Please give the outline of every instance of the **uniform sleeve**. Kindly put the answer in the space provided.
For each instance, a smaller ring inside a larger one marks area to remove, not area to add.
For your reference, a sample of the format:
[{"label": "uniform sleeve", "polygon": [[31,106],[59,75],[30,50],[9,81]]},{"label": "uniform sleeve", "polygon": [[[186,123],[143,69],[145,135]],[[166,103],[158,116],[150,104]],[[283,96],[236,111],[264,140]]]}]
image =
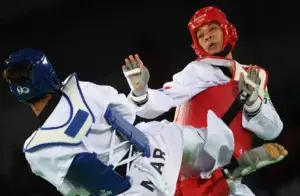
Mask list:
[{"label": "uniform sleeve", "polygon": [[103,108],[103,111],[105,111],[107,106],[109,105],[118,111],[122,116],[124,118],[129,122],[132,123],[135,121],[136,113],[134,106],[129,102],[127,98],[124,94],[120,93],[114,88],[110,86],[103,85],[99,85],[89,82],[81,82],[86,95],[87,94],[93,97],[96,101],[97,108]]},{"label": "uniform sleeve", "polygon": [[160,115],[170,110],[171,108],[176,107],[186,102],[192,98],[192,97],[208,88],[216,85],[216,79],[214,74],[214,70],[212,67],[198,61],[194,61],[188,65],[180,72],[174,75],[172,81],[165,83],[161,89],[148,89],[148,101],[139,107],[132,99],[133,96],[131,91],[128,97],[130,101],[134,106],[137,112],[137,115],[144,118],[149,119],[155,118]]},{"label": "uniform sleeve", "polygon": [[249,117],[245,112],[244,110],[243,114],[242,123],[243,127],[250,131],[254,133],[259,137],[265,140],[272,140],[279,136],[283,128],[283,124],[280,117],[277,112],[272,103],[267,89],[266,88],[265,97],[261,103],[261,107],[256,113]]},{"label": "uniform sleeve", "polygon": [[30,153],[26,152],[25,156],[30,166],[33,173],[38,176],[43,178],[54,186],[64,195],[69,195],[76,190],[69,184],[65,178],[76,154],[80,153],[85,152],[84,148],[81,146],[54,146],[52,147],[44,148],[34,152]]}]

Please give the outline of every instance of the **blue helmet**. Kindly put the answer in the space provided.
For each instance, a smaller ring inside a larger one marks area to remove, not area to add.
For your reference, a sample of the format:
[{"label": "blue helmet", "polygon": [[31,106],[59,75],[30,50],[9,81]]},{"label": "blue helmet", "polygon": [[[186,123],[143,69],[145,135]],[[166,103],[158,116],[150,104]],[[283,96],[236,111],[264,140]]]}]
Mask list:
[{"label": "blue helmet", "polygon": [[18,83],[9,83],[10,89],[12,93],[19,101],[24,102],[41,96],[47,93],[55,93],[61,88],[61,83],[51,64],[48,60],[44,53],[33,49],[26,48],[18,51],[10,55],[8,59],[5,62],[6,68],[12,68],[16,67],[25,62],[30,63],[31,67],[29,71],[28,76],[24,82]]}]

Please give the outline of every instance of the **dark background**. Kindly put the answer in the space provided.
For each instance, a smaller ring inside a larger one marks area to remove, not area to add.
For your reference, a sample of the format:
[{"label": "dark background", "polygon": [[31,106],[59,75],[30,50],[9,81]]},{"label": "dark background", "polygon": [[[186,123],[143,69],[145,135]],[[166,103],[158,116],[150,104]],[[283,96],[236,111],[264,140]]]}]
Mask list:
[{"label": "dark background", "polygon": [[[128,93],[129,89],[121,71],[121,66],[125,57],[130,54],[139,53],[144,62],[148,67],[151,73],[150,86],[157,89],[165,82],[171,79],[172,75],[180,70],[196,57],[190,46],[191,41],[187,26],[188,21],[196,10],[208,5],[214,5],[226,12],[230,21],[235,24],[239,34],[239,40],[234,53],[235,59],[244,64],[257,64],[267,69],[269,73],[269,90],[274,104],[284,123],[284,130],[277,141],[283,144],[290,151],[287,159],[280,163],[262,170],[244,179],[257,195],[292,196],[300,195],[299,163],[300,153],[298,152],[300,140],[299,127],[299,97],[300,92],[299,65],[299,56],[300,34],[297,5],[288,0],[272,4],[260,1],[228,1],[224,0],[214,1],[189,0],[173,1],[169,0],[137,1],[101,1],[87,0],[83,1],[53,0],[11,0],[0,2],[0,9],[1,34],[0,39],[0,60],[4,61],[10,52],[26,47],[31,47],[44,51],[63,79],[73,72],[77,72],[82,80],[87,80],[102,84],[108,84],[113,86],[121,92]],[[19,103],[9,94],[8,87],[1,80],[0,85],[0,123],[1,127],[0,136],[0,195],[11,196],[54,196],[58,194],[54,188],[40,178],[33,176],[22,152],[22,146],[25,139],[36,129],[37,123],[30,109],[26,106]],[[173,111],[160,118],[173,119]],[[257,139],[256,145],[263,143]]]}]

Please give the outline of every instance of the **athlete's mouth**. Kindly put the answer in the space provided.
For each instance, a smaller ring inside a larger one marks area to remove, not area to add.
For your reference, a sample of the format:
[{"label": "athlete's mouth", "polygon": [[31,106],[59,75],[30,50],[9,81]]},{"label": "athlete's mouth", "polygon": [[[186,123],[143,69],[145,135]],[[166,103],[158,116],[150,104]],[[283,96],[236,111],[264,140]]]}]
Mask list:
[{"label": "athlete's mouth", "polygon": [[210,43],[208,48],[211,49],[217,46],[217,43]]}]

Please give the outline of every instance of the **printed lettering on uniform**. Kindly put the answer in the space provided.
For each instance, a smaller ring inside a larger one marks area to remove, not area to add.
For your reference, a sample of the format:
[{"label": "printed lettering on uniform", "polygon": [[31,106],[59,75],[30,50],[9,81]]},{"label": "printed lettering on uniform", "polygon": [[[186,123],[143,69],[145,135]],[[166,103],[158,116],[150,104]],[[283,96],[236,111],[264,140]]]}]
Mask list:
[{"label": "printed lettering on uniform", "polygon": [[150,181],[142,181],[140,185],[152,192],[154,191],[154,187],[152,186],[154,186],[152,182]]},{"label": "printed lettering on uniform", "polygon": [[[155,148],[153,151],[153,155],[152,157],[154,158],[153,161],[150,162],[151,166],[161,175],[162,175],[165,164],[164,162],[165,160],[165,151],[164,153],[161,149]],[[149,181],[142,181],[140,185],[152,192],[154,191],[154,186],[152,182],[148,180]]]}]

